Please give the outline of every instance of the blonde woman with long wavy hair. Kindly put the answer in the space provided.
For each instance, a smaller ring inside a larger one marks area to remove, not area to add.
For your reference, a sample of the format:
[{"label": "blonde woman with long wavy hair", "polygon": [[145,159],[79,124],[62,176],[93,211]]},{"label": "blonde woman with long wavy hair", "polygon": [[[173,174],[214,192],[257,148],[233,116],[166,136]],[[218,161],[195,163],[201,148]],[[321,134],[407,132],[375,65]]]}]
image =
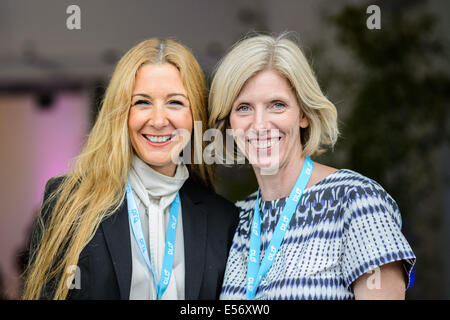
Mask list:
[{"label": "blonde woman with long wavy hair", "polygon": [[[203,148],[202,131],[206,126],[206,88],[203,73],[197,61],[188,49],[174,40],[153,38],[141,42],[129,50],[118,63],[106,91],[99,114],[83,149],[71,171],[64,175],[50,180],[47,184],[42,207],[35,225],[30,250],[30,260],[25,275],[24,299],[214,299],[218,298],[228,252],[237,217],[236,209],[231,203],[214,193],[213,169],[194,159],[187,163],[176,161],[181,153],[195,155],[194,147]],[[194,121],[202,125],[194,127]]]},{"label": "blonde woman with long wavy hair", "polygon": [[416,257],[401,231],[401,215],[392,197],[376,182],[352,170],[334,168],[317,163],[309,158],[320,154],[328,147],[332,148],[338,138],[337,109],[322,92],[312,70],[297,43],[286,33],[276,37],[268,35],[255,35],[238,42],[221,61],[214,75],[209,96],[209,126],[222,130],[224,137],[227,129],[231,129],[235,142],[234,153],[241,152],[252,165],[259,187],[258,191],[235,203],[241,213],[228,260],[220,299],[403,299]]}]

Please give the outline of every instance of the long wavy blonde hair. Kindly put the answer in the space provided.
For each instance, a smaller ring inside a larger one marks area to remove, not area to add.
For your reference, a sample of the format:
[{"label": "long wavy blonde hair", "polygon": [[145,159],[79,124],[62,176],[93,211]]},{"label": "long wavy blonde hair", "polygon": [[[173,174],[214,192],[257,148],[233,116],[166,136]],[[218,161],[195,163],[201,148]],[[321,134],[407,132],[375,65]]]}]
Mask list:
[{"label": "long wavy blonde hair", "polygon": [[[203,73],[198,63],[189,50],[174,40],[153,38],[141,42],[129,50],[121,59],[115,69],[104,97],[100,111],[82,152],[77,158],[72,170],[64,176],[60,185],[43,203],[37,220],[42,230],[37,247],[32,249],[25,277],[23,299],[40,299],[46,284],[55,283],[53,299],[65,299],[68,294],[67,277],[64,271],[72,265],[77,265],[80,253],[93,237],[101,222],[116,211],[124,200],[125,192],[124,182],[129,171],[133,152],[129,137],[127,122],[136,75],[140,67],[146,64],[155,64],[170,63],[178,68],[190,102],[193,121],[201,121],[205,131],[207,118],[206,101],[206,86]],[[207,186],[213,188],[213,167],[204,165],[199,161],[193,161],[194,164],[188,165],[190,176]],[[192,137],[195,141],[191,145],[204,148],[206,143],[202,141],[202,132],[193,131]],[[44,222],[43,216],[45,208],[50,203],[54,203],[48,219]],[[192,147],[191,156],[195,153]]]}]

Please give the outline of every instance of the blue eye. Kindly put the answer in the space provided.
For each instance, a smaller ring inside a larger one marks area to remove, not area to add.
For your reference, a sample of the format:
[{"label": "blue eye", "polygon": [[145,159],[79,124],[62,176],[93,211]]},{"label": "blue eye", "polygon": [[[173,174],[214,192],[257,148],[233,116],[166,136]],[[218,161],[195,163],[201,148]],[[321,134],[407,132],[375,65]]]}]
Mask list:
[{"label": "blue eye", "polygon": [[285,106],[285,104],[281,103],[276,103],[273,105],[275,109],[283,109]]},{"label": "blue eye", "polygon": [[241,105],[237,107],[236,110],[241,112],[245,112],[249,110],[249,107],[245,105]]}]

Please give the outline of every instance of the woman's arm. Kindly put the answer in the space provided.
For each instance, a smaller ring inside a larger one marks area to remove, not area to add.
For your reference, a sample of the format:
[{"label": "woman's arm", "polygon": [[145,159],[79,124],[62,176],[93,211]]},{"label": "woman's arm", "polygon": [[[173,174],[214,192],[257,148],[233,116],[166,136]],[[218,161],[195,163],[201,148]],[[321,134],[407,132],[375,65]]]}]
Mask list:
[{"label": "woman's arm", "polygon": [[395,262],[389,263],[364,274],[354,281],[353,286],[354,295],[356,300],[405,300],[405,279],[401,261],[397,261]]}]

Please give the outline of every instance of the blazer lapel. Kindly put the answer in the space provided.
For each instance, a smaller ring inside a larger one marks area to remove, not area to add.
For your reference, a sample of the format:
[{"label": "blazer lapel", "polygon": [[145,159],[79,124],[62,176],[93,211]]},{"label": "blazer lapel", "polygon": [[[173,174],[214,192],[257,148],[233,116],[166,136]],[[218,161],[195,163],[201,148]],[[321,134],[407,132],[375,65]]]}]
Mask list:
[{"label": "blazer lapel", "polygon": [[[195,300],[199,298],[205,262],[207,230],[207,214],[202,205],[200,190],[196,190],[195,184],[189,178],[180,190],[180,194],[182,210],[183,229],[185,258],[185,300]],[[123,203],[116,213],[101,223],[108,249],[110,253],[120,291],[120,296],[123,301],[129,299],[132,274],[132,262],[130,232],[129,227],[127,205],[126,198]]]},{"label": "blazer lapel", "polygon": [[132,265],[131,244],[129,227],[127,205],[126,198],[117,212],[104,221],[101,224],[106,241],[108,249],[110,253],[113,265],[115,271],[120,292],[120,296],[122,300],[129,300],[132,272]]},{"label": "blazer lapel", "polygon": [[205,261],[205,257],[207,230],[207,215],[201,204],[201,196],[195,189],[195,185],[189,178],[180,190],[180,194],[182,209],[183,232],[184,238],[185,260],[185,300],[198,300],[202,281]]}]

